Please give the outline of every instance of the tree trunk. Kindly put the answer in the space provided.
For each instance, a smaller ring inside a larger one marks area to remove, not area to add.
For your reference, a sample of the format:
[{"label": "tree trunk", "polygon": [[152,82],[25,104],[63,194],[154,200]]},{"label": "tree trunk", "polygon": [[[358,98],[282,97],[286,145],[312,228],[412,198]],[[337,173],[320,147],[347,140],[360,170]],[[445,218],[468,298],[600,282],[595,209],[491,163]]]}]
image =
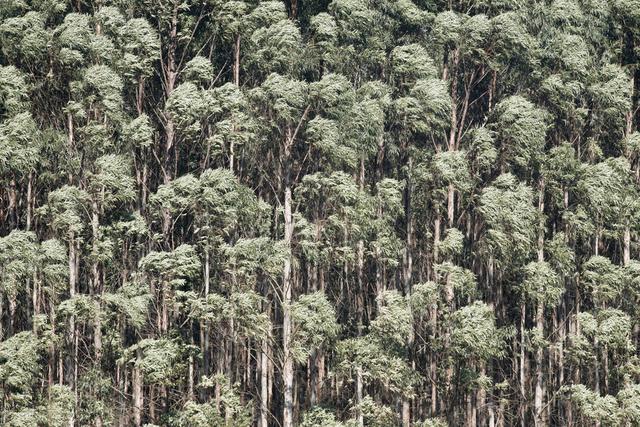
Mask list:
[{"label": "tree trunk", "polygon": [[630,262],[630,243],[631,239],[630,234],[630,226],[626,225],[624,230],[623,243],[623,262],[624,266],[628,266]]},{"label": "tree trunk", "polygon": [[134,423],[136,427],[140,427],[142,424],[142,413],[144,405],[143,386],[143,377],[140,368],[136,365],[141,362],[141,350],[137,349],[136,363],[133,368],[132,383],[132,410]]},{"label": "tree trunk", "polygon": [[520,421],[522,426],[525,427],[526,409],[527,408],[526,401],[527,397],[526,388],[525,363],[526,363],[525,342],[525,333],[526,305],[524,301],[521,303],[520,326],[520,355],[519,372],[520,394],[521,403],[520,406]]},{"label": "tree trunk", "polygon": [[[293,393],[294,365],[293,356],[291,352],[291,343],[292,323],[290,307],[292,300],[292,266],[291,253],[285,259],[283,275],[283,349],[284,359],[283,371],[284,393],[283,427],[293,427]],[[284,242],[286,247],[291,251],[292,247],[293,225],[291,188],[287,182],[284,193]]]},{"label": "tree trunk", "polygon": [[[544,349],[540,346],[536,351],[535,357],[536,371],[536,380],[534,400],[534,420],[536,426],[544,425],[543,406],[543,363]],[[539,299],[536,309],[536,328],[543,337],[544,335],[544,308],[543,301]],[[538,234],[538,244],[537,257],[538,262],[544,262],[544,221],[539,225]],[[545,184],[543,180],[540,180],[539,187],[538,211],[542,217],[544,210],[544,192]]]},{"label": "tree trunk", "polygon": [[[73,314],[69,317],[67,341],[69,352],[65,365],[65,370],[67,378],[67,382],[70,386],[76,396],[76,384],[75,382],[76,362],[75,358],[76,328],[75,316]],[[77,257],[75,236],[73,232],[69,232],[69,258],[68,262],[69,276],[69,292],[70,298],[74,298],[76,293],[76,287],[78,266],[77,265],[78,257]],[[68,423],[70,427],[73,427],[75,423],[75,405]]]},{"label": "tree trunk", "polygon": [[356,410],[357,425],[361,427],[364,426],[364,415],[362,410],[363,394],[363,378],[362,371],[359,366],[356,370],[356,402],[357,412]]}]

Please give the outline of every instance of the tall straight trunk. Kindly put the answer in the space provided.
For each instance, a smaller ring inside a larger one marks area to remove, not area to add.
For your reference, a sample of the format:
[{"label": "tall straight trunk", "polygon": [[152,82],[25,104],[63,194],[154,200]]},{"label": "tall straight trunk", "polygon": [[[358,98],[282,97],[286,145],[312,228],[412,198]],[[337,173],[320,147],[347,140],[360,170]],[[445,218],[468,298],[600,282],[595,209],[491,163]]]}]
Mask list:
[{"label": "tall straight trunk", "polygon": [[526,304],[523,300],[521,304],[520,323],[520,356],[519,371],[520,401],[521,399],[520,408],[520,422],[522,427],[526,427],[526,412],[527,408],[526,401],[527,397],[526,388],[526,376],[525,367],[526,363],[525,340]]},{"label": "tall straight trunk", "polygon": [[[233,76],[233,82],[239,89],[240,83],[240,55],[241,37],[239,33],[236,37],[234,45],[234,53]],[[229,169],[234,172],[235,156],[235,150],[233,138],[230,142],[229,151],[230,149],[229,158]],[[235,130],[235,124],[232,129]]]},{"label": "tall straight trunk", "polygon": [[[431,411],[430,416],[435,417],[437,413],[437,379],[438,375],[437,366],[437,353],[431,345],[430,354],[430,366],[429,373],[431,385]],[[436,337],[438,322],[438,309],[437,304],[434,304],[432,308],[431,321],[431,326],[432,340],[435,341]]]},{"label": "tall straight trunk", "polygon": [[284,243],[289,252],[285,260],[283,268],[283,287],[282,291],[283,325],[282,335],[283,343],[283,367],[282,371],[283,381],[283,427],[293,427],[294,396],[293,392],[294,372],[294,361],[291,347],[292,321],[290,305],[292,301],[294,276],[292,269],[292,244],[294,225],[292,207],[292,161],[291,156],[294,143],[298,133],[310,110],[311,106],[307,105],[294,131],[289,125],[286,129],[286,138],[284,142],[282,163],[283,167],[282,176],[284,191]]},{"label": "tall straight trunk", "polygon": [[[365,287],[364,270],[364,240],[359,239],[357,246],[357,271],[358,289],[355,296],[356,302],[356,311],[358,335],[361,335],[364,318],[364,308],[366,291]],[[364,193],[365,175],[365,160],[363,154],[360,159],[360,165],[358,181],[359,183],[359,191]]]},{"label": "tall straight trunk", "polygon": [[30,171],[28,177],[27,191],[26,198],[26,210],[27,208],[26,217],[26,229],[28,232],[31,228],[32,216],[32,201],[33,183],[34,175],[33,171]]},{"label": "tall straight trunk", "polygon": [[[537,426],[544,426],[543,401],[543,348],[539,347],[536,351],[535,358],[536,368],[535,377],[536,381],[534,398],[535,424]],[[538,302],[536,309],[536,327],[542,334],[544,330],[544,306],[542,302]]]},{"label": "tall straight trunk", "polygon": [[455,207],[455,190],[453,185],[449,183],[447,191],[447,212],[448,226],[449,228],[453,227],[454,223]]},{"label": "tall straight trunk", "polygon": [[[412,188],[411,185],[412,159],[410,155],[407,155],[407,168],[405,190],[405,207],[406,229],[406,236],[403,269],[403,285],[405,295],[409,296],[411,293],[413,262],[412,254],[413,238],[413,222],[411,192]],[[403,398],[402,407],[402,423],[403,427],[409,427],[411,423],[411,402],[407,398]],[[412,352],[414,337],[413,325],[412,323],[407,343],[408,354],[410,363],[414,363]]]},{"label": "tall straight trunk", "polygon": [[[74,126],[73,117],[70,111],[67,115],[67,134],[68,154],[71,159],[74,148]],[[71,185],[73,182],[73,174],[70,170],[68,176],[68,183]]]},{"label": "tall straight trunk", "polygon": [[[292,263],[291,254],[285,259],[283,273],[283,352],[284,356],[283,367],[284,397],[283,420],[283,427],[293,427],[293,396],[294,364],[291,348],[292,320],[291,316],[290,305],[292,301]],[[292,194],[290,185],[287,181],[285,188],[284,195],[284,242],[286,247],[291,251],[292,247],[293,225],[292,208]]]},{"label": "tall straight trunk", "polygon": [[[476,403],[478,414],[478,424],[481,426],[485,426],[487,423],[486,418],[487,412],[486,397],[486,391],[484,387],[478,387],[476,394]],[[480,361],[480,373],[482,376],[486,375],[486,361]]]},{"label": "tall straight trunk", "polygon": [[623,262],[624,266],[628,266],[630,262],[630,244],[631,240],[630,233],[630,227],[627,223],[624,230],[623,243]]},{"label": "tall straight trunk", "polygon": [[132,381],[132,412],[134,423],[136,427],[140,427],[142,424],[142,413],[144,405],[143,384],[143,375],[141,369],[137,366],[141,361],[141,350],[138,348],[136,356],[136,363],[133,368]]},{"label": "tall straight trunk", "polygon": [[[458,99],[457,92],[458,86],[457,71],[460,57],[459,48],[455,48],[451,53],[452,61],[450,73],[451,87],[451,98],[452,102],[450,124],[450,129],[448,145],[448,150],[452,151],[456,150],[457,120],[458,122]],[[445,81],[447,76],[445,76]]]},{"label": "tall straight trunk", "polygon": [[363,379],[362,370],[359,366],[356,370],[356,402],[357,412],[356,410],[357,425],[361,427],[364,426],[364,415],[362,410],[363,394]]},{"label": "tall straight trunk", "polygon": [[[178,39],[177,41],[177,34],[179,1],[174,0],[173,8],[170,23],[169,39],[167,43],[167,51],[165,64],[163,64],[164,78],[165,101],[168,100],[174,90],[177,78],[177,70],[176,55]],[[173,177],[173,163],[171,157],[171,150],[175,148],[175,124],[170,114],[167,114],[165,118],[165,158],[164,183],[167,184]]]},{"label": "tall straight trunk", "polygon": [[[97,369],[100,369],[102,357],[102,337],[100,309],[99,309],[95,316],[93,325],[94,331],[94,362]],[[99,228],[99,210],[97,202],[95,199],[92,203],[92,248],[95,254],[98,250]],[[93,294],[97,297],[101,296],[102,287],[100,282],[101,278],[98,261],[94,260],[92,264],[92,287]],[[95,427],[102,427],[102,419],[100,415],[97,415],[95,421]],[[98,304],[100,304],[101,299],[98,297]]]},{"label": "tall straight trunk", "polygon": [[[209,320],[204,320],[201,324],[201,347],[203,355],[203,361],[201,369],[201,375],[209,375],[211,362],[211,349],[210,340],[211,334]],[[204,281],[204,289],[205,299],[209,295],[210,289],[210,251],[208,247],[205,250],[205,258],[203,275]]]},{"label": "tall straight trunk", "polygon": [[261,341],[260,364],[260,418],[259,427],[268,427],[269,397],[268,388],[269,362],[267,345],[268,347],[268,342],[266,338]]},{"label": "tall straight trunk", "polygon": [[[534,419],[536,427],[544,424],[543,404],[543,363],[544,349],[540,346],[536,351],[535,357],[536,371],[535,376],[536,380],[534,400]],[[537,302],[536,313],[536,328],[543,337],[544,334],[544,307],[542,299]],[[537,256],[538,262],[544,262],[544,223],[540,223],[538,233],[538,245]],[[539,187],[539,192],[538,209],[541,216],[544,211],[544,191],[545,185],[543,180],[540,180]]]},{"label": "tall straight trunk", "polygon": [[[170,24],[169,39],[167,43],[167,50],[166,59],[163,64],[164,90],[165,104],[174,90],[177,78],[177,65],[176,61],[178,16],[179,2],[174,0],[173,9]],[[176,139],[174,118],[168,112],[164,116],[165,121],[164,126],[164,140],[163,181],[166,186],[173,178],[175,173],[174,167],[177,163],[177,159],[172,159],[172,153],[176,153],[176,158],[178,151],[175,145]],[[168,245],[170,240],[169,234],[171,229],[171,215],[167,209],[163,209],[162,216],[162,229],[165,240],[165,244]]]},{"label": "tall straight trunk", "polygon": [[[75,383],[76,362],[75,358],[76,328],[75,316],[72,314],[69,318],[67,338],[67,343],[69,351],[65,365],[65,370],[67,378],[67,382],[70,386],[76,397],[76,381]],[[69,232],[69,251],[68,258],[69,280],[69,292],[70,298],[74,298],[76,293],[76,288],[78,267],[77,266],[78,258],[76,248],[76,240],[73,232]],[[77,404],[77,398],[68,422],[69,426],[73,427],[75,423],[75,412]]]},{"label": "tall straight trunk", "polygon": [[[194,388],[195,366],[194,356],[190,352],[188,360],[188,367],[187,390],[187,397],[190,402],[195,400]],[[189,329],[191,345],[194,345],[193,332],[193,321],[189,321]]]}]

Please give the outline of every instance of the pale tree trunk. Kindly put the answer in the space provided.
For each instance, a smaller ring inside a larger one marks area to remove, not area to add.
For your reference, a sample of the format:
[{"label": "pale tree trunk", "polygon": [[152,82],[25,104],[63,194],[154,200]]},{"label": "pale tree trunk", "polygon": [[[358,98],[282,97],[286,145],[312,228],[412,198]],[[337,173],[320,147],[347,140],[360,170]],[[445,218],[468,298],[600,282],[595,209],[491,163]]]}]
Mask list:
[{"label": "pale tree trunk", "polygon": [[[190,354],[188,360],[188,380],[187,393],[187,397],[189,401],[195,401],[194,387],[195,363],[193,354]],[[189,330],[191,337],[191,345],[194,345],[193,334],[193,323],[189,321]]]},{"label": "pale tree trunk", "polygon": [[[95,365],[97,369],[100,369],[102,356],[102,337],[100,311],[100,300],[101,292],[100,275],[98,261],[94,261],[92,265],[92,282],[94,295],[97,299],[98,311],[94,319],[94,349]],[[98,250],[99,228],[99,211],[97,202],[94,200],[92,204],[92,248],[95,254]],[[98,415],[95,420],[95,427],[102,427],[102,418]]]},{"label": "pale tree trunk", "polygon": [[260,420],[259,427],[268,427],[268,414],[269,410],[268,401],[269,397],[268,392],[268,366],[269,362],[268,357],[268,348],[267,350],[268,343],[266,338],[262,340],[260,358],[260,395],[261,399],[260,404]]},{"label": "pale tree trunk", "polygon": [[[238,33],[234,45],[234,53],[233,76],[233,81],[235,85],[239,88],[240,84],[240,46],[241,38]],[[230,152],[229,157],[229,168],[232,172],[234,171],[235,155],[235,150],[233,138],[230,142],[229,148]],[[233,125],[233,129],[235,132],[235,125]]]},{"label": "pale tree trunk", "polygon": [[[431,416],[435,417],[437,413],[437,358],[436,351],[431,347],[430,354],[430,367],[429,372],[431,384]],[[438,321],[438,308],[436,303],[432,306],[431,323],[432,339],[435,340],[437,331]]]},{"label": "pale tree trunk", "polygon": [[624,266],[628,266],[630,262],[630,244],[631,240],[630,231],[630,227],[627,223],[624,230],[623,243],[623,260]]},{"label": "pale tree trunk", "polygon": [[[177,31],[179,2],[175,0],[171,17],[168,46],[166,61],[163,65],[165,97],[165,102],[167,101],[174,90],[177,78],[176,49],[177,51]],[[164,116],[165,143],[163,173],[163,181],[166,186],[173,178],[174,174],[174,163],[172,157],[172,151],[177,154],[178,150],[175,146],[175,124],[172,115],[167,112]],[[163,218],[162,227],[166,243],[170,242],[169,233],[171,229],[171,214],[167,209],[163,209]]]},{"label": "pale tree trunk", "polygon": [[[76,368],[75,352],[76,336],[76,326],[75,317],[73,314],[69,317],[67,341],[70,352],[74,355],[68,357],[66,369],[68,379],[67,381],[74,392],[75,400],[74,408],[68,422],[69,426],[73,427],[75,423],[75,413],[77,406],[76,374],[75,376]],[[77,257],[75,236],[73,232],[69,232],[69,258],[68,262],[69,276],[69,292],[70,298],[74,298],[76,293],[77,271],[78,271],[77,264],[78,259]]]},{"label": "pale tree trunk", "polygon": [[[478,412],[479,426],[486,426],[486,416],[487,412],[486,399],[486,390],[482,387],[478,387],[476,394],[476,404]],[[486,361],[480,361],[480,375],[486,375]]]},{"label": "pale tree trunk", "polygon": [[294,371],[294,362],[291,348],[292,322],[290,306],[292,301],[294,277],[292,273],[293,249],[292,245],[294,226],[292,207],[291,168],[291,156],[294,143],[298,133],[312,106],[308,105],[305,109],[294,131],[288,126],[286,132],[286,138],[284,142],[284,156],[282,160],[284,167],[283,175],[284,193],[284,243],[289,252],[285,260],[283,268],[283,285],[282,294],[283,316],[283,368],[282,372],[284,389],[283,422],[282,427],[293,427],[294,397],[293,393]]},{"label": "pale tree trunk", "polygon": [[[293,397],[294,363],[291,351],[291,343],[292,323],[290,307],[292,300],[292,265],[291,254],[285,259],[283,277],[283,343],[284,363],[283,370],[284,392],[284,398],[283,427],[293,427]],[[293,231],[292,200],[291,189],[289,183],[286,183],[284,195],[284,242],[286,247],[291,251]]]},{"label": "pale tree trunk", "polygon": [[[203,357],[203,361],[200,371],[203,376],[209,375],[211,361],[210,338],[211,333],[208,319],[200,322],[201,346]],[[205,297],[206,299],[210,291],[210,251],[208,247],[205,248],[205,258],[203,275],[204,279],[204,291]],[[203,392],[201,393],[208,397],[208,393]]]},{"label": "pale tree trunk", "polygon": [[[177,39],[178,13],[179,2],[174,0],[174,4],[171,18],[166,62],[163,67],[164,69],[165,91],[165,100],[168,100],[174,90],[177,77],[177,66],[176,61]],[[173,177],[171,155],[171,150],[174,149],[175,137],[175,124],[170,114],[165,117],[166,121],[165,126],[165,160],[164,183],[167,184]]]},{"label": "pale tree trunk", "polygon": [[140,427],[142,424],[142,411],[144,406],[143,383],[143,376],[141,371],[137,364],[141,362],[141,350],[137,349],[136,363],[133,368],[132,389],[132,410],[134,423],[136,427]]},{"label": "pale tree trunk", "polygon": [[356,370],[356,402],[357,410],[356,415],[357,421],[357,425],[361,427],[364,426],[364,415],[362,410],[363,394],[363,378],[362,371],[359,366]]},{"label": "pale tree trunk", "polygon": [[[68,154],[71,158],[73,152],[74,146],[74,126],[73,117],[70,111],[67,115],[67,136],[68,150],[69,150]],[[71,170],[68,175],[68,181],[70,185],[73,183],[73,175]]]},{"label": "pale tree trunk", "polygon": [[526,402],[527,397],[526,388],[525,363],[526,365],[525,340],[525,332],[526,310],[526,304],[523,300],[521,304],[520,323],[520,360],[519,367],[520,397],[521,401],[520,408],[520,422],[522,427],[526,426],[525,420],[527,407]]},{"label": "pale tree trunk", "polygon": [[[536,351],[535,357],[536,371],[535,376],[536,380],[534,400],[534,418],[536,427],[544,425],[545,418],[543,412],[544,399],[543,398],[543,363],[544,349],[540,346]],[[540,334],[544,336],[544,307],[542,299],[537,302],[536,313],[536,327]],[[537,254],[538,262],[544,262],[544,223],[540,223],[538,233],[538,249]],[[542,179],[539,185],[539,194],[538,209],[541,216],[544,211],[544,189],[545,185]]]},{"label": "pale tree trunk", "polygon": [[33,171],[29,171],[26,201],[26,206],[27,210],[26,215],[26,229],[28,232],[31,228],[32,206],[32,199],[33,175]]},{"label": "pale tree trunk", "polygon": [[[407,162],[407,170],[405,196],[406,237],[403,268],[404,290],[406,296],[410,296],[411,292],[413,263],[412,253],[413,239],[413,218],[411,206],[411,180],[412,158],[408,155]],[[403,397],[402,408],[402,423],[403,427],[409,427],[411,423],[411,402],[407,399]],[[414,339],[413,323],[407,341],[407,346],[410,362],[414,365],[412,350]]]}]

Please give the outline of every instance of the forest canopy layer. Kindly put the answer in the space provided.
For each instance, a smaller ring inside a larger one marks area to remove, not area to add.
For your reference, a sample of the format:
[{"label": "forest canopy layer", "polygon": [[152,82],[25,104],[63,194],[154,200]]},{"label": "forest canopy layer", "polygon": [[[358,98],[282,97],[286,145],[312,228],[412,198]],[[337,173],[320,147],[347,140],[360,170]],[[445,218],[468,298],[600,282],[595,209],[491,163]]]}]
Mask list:
[{"label": "forest canopy layer", "polygon": [[16,427],[61,426],[278,427],[611,426],[640,424],[640,0],[244,0],[0,0],[0,425]]}]

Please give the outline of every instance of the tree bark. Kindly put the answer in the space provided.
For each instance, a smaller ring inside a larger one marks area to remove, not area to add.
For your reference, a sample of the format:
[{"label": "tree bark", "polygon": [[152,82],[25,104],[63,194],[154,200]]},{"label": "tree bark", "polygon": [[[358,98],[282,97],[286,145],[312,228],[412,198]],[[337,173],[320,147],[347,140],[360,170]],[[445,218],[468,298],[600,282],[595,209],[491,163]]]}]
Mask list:
[{"label": "tree bark", "polygon": [[[283,352],[284,356],[283,367],[284,396],[283,419],[283,427],[293,427],[293,385],[294,375],[293,356],[291,352],[291,343],[292,323],[290,307],[292,300],[292,265],[291,254],[290,252],[284,262],[283,283]],[[293,226],[291,186],[287,182],[284,193],[284,244],[291,252],[292,246]]]}]

